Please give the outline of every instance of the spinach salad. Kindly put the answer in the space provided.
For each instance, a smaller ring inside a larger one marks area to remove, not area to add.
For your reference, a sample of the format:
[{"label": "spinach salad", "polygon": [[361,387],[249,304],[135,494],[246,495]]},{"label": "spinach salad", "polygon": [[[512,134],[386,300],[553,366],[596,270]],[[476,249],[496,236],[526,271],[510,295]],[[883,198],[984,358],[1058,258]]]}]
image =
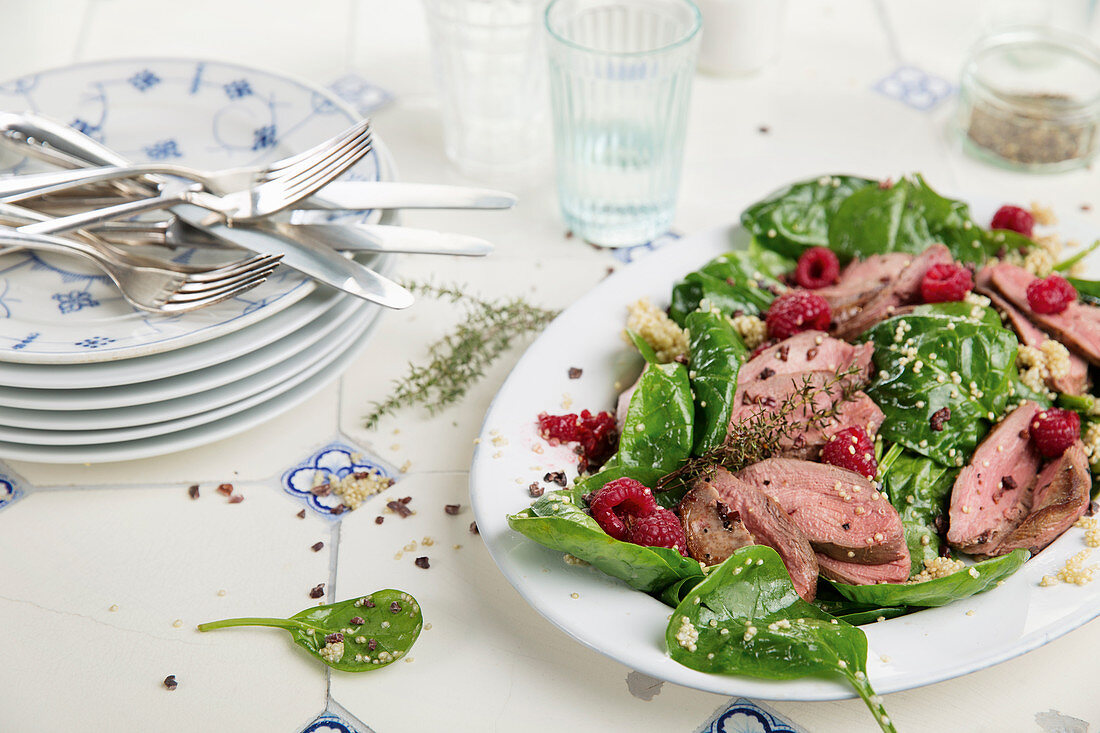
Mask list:
[{"label": "spinach salad", "polygon": [[[1033,232],[980,226],[963,202],[941,197],[918,174],[892,183],[841,174],[795,183],[744,210],[740,222],[753,237],[749,248],[723,254],[673,284],[665,312],[650,313],[645,327],[625,333],[645,362],[639,381],[620,399],[618,449],[598,466],[594,461],[572,486],[545,494],[508,520],[512,529],[547,547],[578,559],[673,608],[665,639],[672,659],[700,672],[780,679],[827,675],[848,681],[886,732],[895,728],[867,680],[867,637],[858,626],[949,604],[995,587],[1082,516],[1093,491],[1088,457],[1100,439],[1096,398],[1088,393],[1088,371],[1099,355],[1074,347],[1074,324],[1100,318],[1100,285],[1074,276],[1062,311],[1041,316],[1047,303],[1026,299],[1081,263],[1079,255],[1056,264]],[[657,359],[662,334],[674,334],[686,347],[675,358]]]}]

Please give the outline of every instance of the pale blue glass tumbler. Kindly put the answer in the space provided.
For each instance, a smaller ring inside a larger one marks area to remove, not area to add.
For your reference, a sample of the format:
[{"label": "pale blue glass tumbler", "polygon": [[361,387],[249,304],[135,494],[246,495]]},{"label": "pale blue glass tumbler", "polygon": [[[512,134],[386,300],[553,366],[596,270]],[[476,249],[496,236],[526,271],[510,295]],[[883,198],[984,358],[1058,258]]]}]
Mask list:
[{"label": "pale blue glass tumbler", "polygon": [[668,231],[673,219],[683,157],[683,146],[701,25],[700,12],[690,0],[553,0],[546,9],[552,107],[559,202],[565,223],[575,235],[600,246],[615,247],[643,244]]}]

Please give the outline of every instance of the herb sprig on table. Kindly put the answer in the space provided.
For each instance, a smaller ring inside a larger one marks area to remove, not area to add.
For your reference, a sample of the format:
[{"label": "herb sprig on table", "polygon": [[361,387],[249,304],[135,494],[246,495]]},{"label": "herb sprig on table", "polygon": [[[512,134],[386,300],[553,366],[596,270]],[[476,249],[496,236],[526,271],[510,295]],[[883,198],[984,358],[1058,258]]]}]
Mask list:
[{"label": "herb sprig on table", "polygon": [[374,403],[372,411],[364,418],[365,427],[369,429],[377,426],[382,417],[395,413],[398,409],[421,404],[433,415],[462,398],[472,383],[483,377],[490,366],[522,336],[543,329],[559,312],[538,307],[520,297],[492,300],[472,295],[463,286],[412,282],[404,282],[404,286],[414,293],[461,304],[466,310],[466,317],[451,331],[429,346],[427,364],[411,364],[405,376],[394,381],[390,395],[380,402]]}]

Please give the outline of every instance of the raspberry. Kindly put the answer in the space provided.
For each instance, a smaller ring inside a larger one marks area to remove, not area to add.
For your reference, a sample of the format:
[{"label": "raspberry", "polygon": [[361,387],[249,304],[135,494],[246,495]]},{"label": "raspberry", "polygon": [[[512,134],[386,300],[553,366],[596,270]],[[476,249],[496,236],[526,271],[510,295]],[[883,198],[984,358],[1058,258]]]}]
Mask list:
[{"label": "raspberry", "polygon": [[866,431],[861,427],[851,427],[836,432],[822,448],[820,456],[822,462],[843,468],[861,474],[869,479],[874,479],[877,473],[877,463],[874,457],[874,450],[873,445]]},{"label": "raspberry", "polygon": [[1061,276],[1051,275],[1045,278],[1033,280],[1027,287],[1026,294],[1029,306],[1033,312],[1041,314],[1058,314],[1065,310],[1077,297],[1077,292],[1071,283]]},{"label": "raspberry", "polygon": [[630,529],[628,541],[638,545],[652,547],[663,547],[675,549],[683,556],[687,556],[686,547],[686,538],[680,521],[674,512],[667,509],[660,508],[647,515],[638,517],[633,521]]},{"label": "raspberry", "polygon": [[769,334],[772,338],[785,339],[804,330],[827,330],[831,319],[831,312],[828,304],[820,295],[804,290],[797,290],[782,294],[772,303],[765,318]]},{"label": "raspberry", "polygon": [[955,264],[937,264],[930,267],[923,277],[920,287],[922,297],[925,303],[935,303],[961,301],[973,289],[974,285],[971,273],[968,269]]},{"label": "raspberry", "polygon": [[795,279],[799,286],[809,289],[815,289],[834,284],[839,278],[839,262],[837,256],[827,248],[818,246],[806,250],[799,258],[795,272]]},{"label": "raspberry", "polygon": [[1061,455],[1080,438],[1080,418],[1076,412],[1058,408],[1051,408],[1038,413],[1031,423],[1030,437],[1041,454],[1047,458],[1055,458]]},{"label": "raspberry", "polygon": [[991,222],[991,229],[1001,229],[1014,231],[1028,237],[1032,236],[1034,220],[1029,212],[1019,207],[1006,205],[997,210]]},{"label": "raspberry", "polygon": [[617,436],[615,416],[609,412],[601,412],[595,415],[584,409],[581,414],[551,415],[542,412],[537,416],[540,434],[547,441],[572,442],[578,443],[579,456],[578,470],[583,471],[591,464],[601,464],[614,453],[617,447]]},{"label": "raspberry", "polygon": [[628,478],[622,478],[607,483],[592,496],[589,503],[592,516],[603,530],[614,539],[626,541],[630,531],[627,522],[632,522],[638,518],[652,514],[658,507],[651,490],[636,480]]}]

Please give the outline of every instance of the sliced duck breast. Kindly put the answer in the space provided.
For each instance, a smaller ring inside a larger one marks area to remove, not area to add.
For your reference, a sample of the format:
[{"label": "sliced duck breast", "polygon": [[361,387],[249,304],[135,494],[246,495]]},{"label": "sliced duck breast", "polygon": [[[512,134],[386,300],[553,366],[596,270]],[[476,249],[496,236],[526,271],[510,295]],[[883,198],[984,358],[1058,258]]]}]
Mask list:
[{"label": "sliced duck breast", "polygon": [[813,371],[833,371],[844,370],[857,365],[862,375],[870,375],[873,344],[853,345],[841,340],[832,338],[820,331],[803,331],[764,350],[743,365],[738,376],[738,393],[748,385],[775,375]]},{"label": "sliced duck breast", "polygon": [[740,479],[756,487],[777,502],[806,537],[817,552],[845,562],[876,564],[902,559],[909,563],[909,553],[900,516],[888,499],[864,476],[837,466],[787,458],[771,458],[751,465],[735,474]]},{"label": "sliced duck breast", "polygon": [[1029,424],[1041,407],[1034,402],[1026,400],[994,427],[975,451],[971,461],[958,475],[952,489],[949,512],[948,544],[962,552],[984,554],[1000,542],[1023,521],[1031,505],[1031,495],[1042,459],[1029,440]]},{"label": "sliced duck breast", "polygon": [[865,304],[881,290],[897,278],[913,259],[912,255],[904,253],[887,253],[871,256],[862,260],[852,260],[840,274],[838,282],[834,285],[816,289],[815,292],[826,300],[834,312],[861,306]]},{"label": "sliced duck breast", "polygon": [[809,541],[776,502],[754,487],[742,481],[724,469],[716,468],[713,474],[696,480],[691,488],[713,488],[719,494],[719,501],[727,507],[727,511],[735,512],[757,543],[769,546],[778,553],[787,569],[795,589],[804,600],[811,601],[815,596],[818,571],[818,564]]},{"label": "sliced duck breast", "polygon": [[999,556],[1020,548],[1029,550],[1032,554],[1036,554],[1060,536],[1084,514],[1090,504],[1091,478],[1088,459],[1083,443],[1079,441],[1060,457],[1047,464],[1040,473],[1036,481],[1031,510],[1020,524],[1010,533],[988,555]]},{"label": "sliced duck breast", "polygon": [[753,536],[745,527],[738,513],[720,502],[717,490],[708,485],[700,485],[685,494],[678,507],[687,542],[687,549],[691,557],[709,566],[720,564],[740,548],[755,543]]},{"label": "sliced duck breast", "polygon": [[641,374],[632,384],[619,395],[616,405],[616,424],[618,432],[621,434],[623,430],[630,402],[641,380]]},{"label": "sliced duck breast", "polygon": [[804,426],[803,430],[783,437],[779,442],[781,453],[806,458],[816,457],[821,447],[831,435],[844,428],[858,425],[874,435],[883,420],[883,413],[866,394],[856,390],[838,405],[835,416],[811,423],[812,416],[826,410],[840,399],[843,386],[850,388],[863,380],[855,375],[843,379],[843,384],[835,384],[826,390],[837,379],[834,371],[809,371],[773,375],[740,385],[731,413],[730,422],[731,427],[746,421],[754,421],[781,408],[789,399],[808,385],[814,392],[811,400],[795,407],[787,418],[791,423]]},{"label": "sliced duck breast", "polygon": [[[1050,337],[1031,322],[1025,314],[1006,299],[992,284],[992,267],[984,267],[975,274],[975,290],[990,299],[993,306],[1003,313],[1022,344],[1039,349]],[[1050,384],[1056,391],[1069,394],[1083,394],[1088,386],[1088,363],[1077,354],[1070,352],[1070,368],[1066,375],[1053,378]]]},{"label": "sliced duck breast", "polygon": [[919,298],[921,280],[930,267],[937,264],[949,264],[954,262],[950,252],[944,245],[934,244],[913,259],[892,282],[888,284],[854,315],[849,318],[836,322],[832,334],[843,339],[853,339],[866,331],[870,327],[891,316],[896,308],[911,303]]},{"label": "sliced duck breast", "polygon": [[1032,312],[1028,304],[1026,292],[1028,286],[1036,277],[1022,268],[1008,263],[1002,263],[991,267],[991,283],[1013,305],[1028,316],[1038,327],[1054,335],[1059,341],[1094,365],[1100,365],[1100,308],[1078,302],[1072,302],[1059,314],[1041,314]]},{"label": "sliced duck breast", "polygon": [[851,585],[869,585],[883,583],[904,583],[910,578],[910,560],[908,556],[887,563],[875,564],[863,564],[844,561],[819,553],[817,557],[821,574],[828,579]]}]

